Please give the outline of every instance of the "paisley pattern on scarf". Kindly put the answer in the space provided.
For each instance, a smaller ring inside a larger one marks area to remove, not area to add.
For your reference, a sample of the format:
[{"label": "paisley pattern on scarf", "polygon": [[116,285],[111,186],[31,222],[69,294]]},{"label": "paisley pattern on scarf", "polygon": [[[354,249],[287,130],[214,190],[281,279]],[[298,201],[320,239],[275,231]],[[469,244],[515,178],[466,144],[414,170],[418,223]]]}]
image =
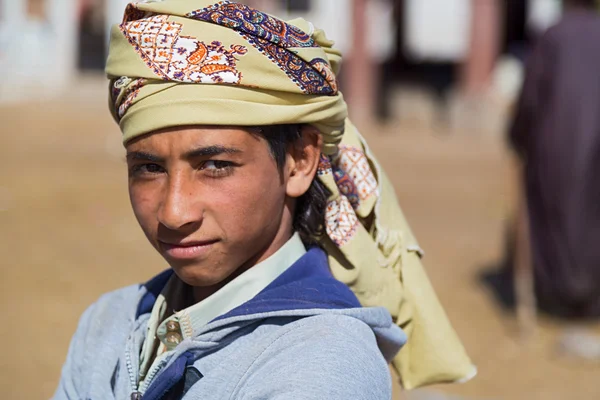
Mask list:
[{"label": "paisley pattern on scarf", "polygon": [[120,96],[126,88],[132,81],[132,79],[125,76],[123,76],[117,79],[113,79],[110,83],[110,89],[111,99],[116,108],[118,106],[117,102]]},{"label": "paisley pattern on scarf", "polygon": [[349,201],[354,209],[358,208],[360,204],[360,199],[358,191],[356,185],[347,173],[335,165],[332,170],[335,182],[337,186],[340,191]]},{"label": "paisley pattern on scarf", "polygon": [[339,91],[335,75],[327,61],[319,58],[314,59],[308,62],[297,56],[290,48],[299,47],[316,47],[313,38],[298,28],[285,22],[242,4],[237,3],[221,2],[210,7],[189,13],[188,17],[220,25],[235,30],[251,44],[272,61],[306,94],[325,95],[335,95]]},{"label": "paisley pattern on scarf", "polygon": [[117,111],[118,118],[122,118],[138,95],[141,88],[145,85],[147,80],[142,78],[136,80],[131,84],[131,80],[127,77],[121,77],[113,83],[112,94],[112,100],[115,105],[116,113]]},{"label": "paisley pattern on scarf", "polygon": [[[277,65],[305,94],[320,95],[335,95],[337,92],[337,84],[334,79],[330,82],[312,66],[317,64],[321,69],[325,64],[330,72],[330,68],[326,61],[321,59],[315,59],[308,63],[291,52],[268,41],[258,38],[246,35],[242,35],[246,40]],[[331,71],[329,76],[334,76]]]},{"label": "paisley pattern on scarf", "polygon": [[332,169],[329,157],[322,153],[320,157],[319,163],[317,169],[317,175],[321,176],[330,173],[332,173],[331,169]]},{"label": "paisley pattern on scarf", "polygon": [[214,23],[237,31],[243,34],[250,35],[273,43],[281,47],[287,48],[294,47],[317,47],[310,35],[307,34],[298,28],[285,22],[260,11],[239,3],[231,3],[227,1],[222,1],[210,7],[190,12],[187,17]]},{"label": "paisley pattern on scarf", "polygon": [[329,202],[326,209],[325,226],[327,234],[332,241],[338,246],[341,246],[347,243],[354,235],[360,223],[356,214],[349,200],[343,195],[330,201]]},{"label": "paisley pattern on scarf", "polygon": [[247,51],[246,47],[239,45],[231,45],[228,50],[219,42],[206,43],[199,41],[195,38],[181,35],[182,25],[172,21],[168,21],[168,17],[164,15],[157,15],[122,23],[120,27],[122,32],[150,69],[163,80],[190,83],[218,83],[239,84],[242,74],[236,67],[236,55],[244,55]]},{"label": "paisley pattern on scarf", "polygon": [[357,213],[363,202],[373,195],[378,195],[378,184],[367,158],[363,151],[356,147],[345,145],[338,145],[339,152],[330,158],[322,154],[318,166],[317,173],[322,179],[328,175],[332,177],[339,192],[339,197],[330,198],[325,215],[325,226],[327,234],[336,245],[340,246],[345,244],[353,237],[360,222]]},{"label": "paisley pattern on scarf", "polygon": [[[373,194],[378,195],[378,184],[374,174],[370,166],[366,156],[361,150],[353,146],[339,145],[339,151],[334,160],[334,164],[340,172],[340,178],[336,178],[336,183],[343,182],[342,174],[348,177],[355,187],[356,193],[361,200],[365,200]],[[334,172],[337,170],[334,167]]]}]

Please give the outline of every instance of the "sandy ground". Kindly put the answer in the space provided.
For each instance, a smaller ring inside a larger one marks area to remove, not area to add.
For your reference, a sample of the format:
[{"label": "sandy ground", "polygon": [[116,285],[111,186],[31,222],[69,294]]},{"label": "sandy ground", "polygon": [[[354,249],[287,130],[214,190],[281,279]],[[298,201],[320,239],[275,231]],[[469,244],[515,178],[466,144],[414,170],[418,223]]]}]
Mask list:
[{"label": "sandy ground", "polygon": [[[145,280],[166,267],[146,242],[129,209],[123,157],[118,130],[109,117],[101,91],[95,83],[83,86],[76,97],[66,100],[0,108],[1,133],[0,138],[0,252],[2,259],[0,339],[5,348],[0,364],[0,383],[4,399],[41,399],[50,397],[56,385],[71,335],[83,310],[102,293],[121,286]],[[418,399],[444,394],[469,399],[600,399],[599,365],[564,359],[556,355],[554,344],[562,325],[552,319],[543,319],[533,345],[524,348],[516,342],[514,316],[497,303],[480,278],[499,263],[503,255],[503,234],[513,203],[510,156],[499,140],[480,137],[476,131],[450,135],[405,122],[364,130],[374,150],[391,176],[402,204],[426,253],[425,265],[449,315],[479,370],[479,376],[467,384],[435,387],[412,397]]]}]

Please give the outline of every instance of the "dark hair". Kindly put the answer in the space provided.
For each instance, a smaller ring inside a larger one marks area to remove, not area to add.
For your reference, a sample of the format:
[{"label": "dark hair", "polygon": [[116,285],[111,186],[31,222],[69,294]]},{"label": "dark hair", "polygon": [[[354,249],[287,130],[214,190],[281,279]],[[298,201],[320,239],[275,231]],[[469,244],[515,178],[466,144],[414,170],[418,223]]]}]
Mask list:
[{"label": "dark hair", "polygon": [[[317,239],[322,235],[327,199],[330,193],[324,185],[315,177],[306,193],[297,199],[293,223],[293,229],[298,232],[305,245],[312,245],[317,244]],[[269,146],[272,155],[280,171],[282,171],[286,161],[286,155],[291,148],[302,144],[302,135],[301,131],[302,125],[298,124],[280,125],[266,126],[258,128],[259,135],[265,138]]]}]

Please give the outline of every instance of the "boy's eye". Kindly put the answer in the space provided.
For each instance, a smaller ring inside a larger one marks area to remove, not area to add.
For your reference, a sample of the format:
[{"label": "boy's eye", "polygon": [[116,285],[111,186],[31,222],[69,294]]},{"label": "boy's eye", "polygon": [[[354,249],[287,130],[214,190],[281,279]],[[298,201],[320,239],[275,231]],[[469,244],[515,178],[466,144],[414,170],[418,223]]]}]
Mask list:
[{"label": "boy's eye", "polygon": [[158,174],[164,172],[164,168],[157,164],[151,163],[147,163],[149,164],[142,164],[136,165],[131,168],[131,172],[134,174]]},{"label": "boy's eye", "polygon": [[200,169],[206,172],[209,176],[216,177],[221,177],[230,175],[233,171],[234,163],[228,161],[212,160],[207,160],[201,164]]},{"label": "boy's eye", "polygon": [[202,169],[214,170],[218,170],[226,168],[232,165],[230,162],[224,161],[214,160],[210,160],[205,162],[204,162],[201,168]]},{"label": "boy's eye", "polygon": [[159,173],[163,171],[163,168],[157,164],[146,164],[142,166],[144,170],[149,173]]}]

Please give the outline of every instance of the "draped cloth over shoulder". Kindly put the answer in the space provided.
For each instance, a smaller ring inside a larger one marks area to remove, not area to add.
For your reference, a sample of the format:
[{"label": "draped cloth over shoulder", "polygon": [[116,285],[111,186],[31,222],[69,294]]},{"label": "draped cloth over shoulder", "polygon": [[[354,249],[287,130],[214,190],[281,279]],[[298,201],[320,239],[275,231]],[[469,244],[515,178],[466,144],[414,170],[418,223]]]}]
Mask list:
[{"label": "draped cloth over shoulder", "polygon": [[466,380],[474,374],[474,368],[437,299],[420,262],[420,249],[407,224],[388,179],[360,134],[347,117],[347,108],[336,81],[342,56],[322,32],[303,19],[286,22],[239,3],[229,2],[212,3],[201,0],[166,0],[134,3],[127,7],[122,24],[113,27],[106,71],[110,80],[110,110],[122,129],[124,142],[162,128],[195,124],[239,126],[257,126],[287,124],[312,124],[322,133],[324,145],[317,177],[330,191],[324,226],[326,234],[319,240],[328,253],[333,274],[352,289],[364,306],[385,306],[409,336],[409,341],[393,361],[406,389],[428,384]]}]

